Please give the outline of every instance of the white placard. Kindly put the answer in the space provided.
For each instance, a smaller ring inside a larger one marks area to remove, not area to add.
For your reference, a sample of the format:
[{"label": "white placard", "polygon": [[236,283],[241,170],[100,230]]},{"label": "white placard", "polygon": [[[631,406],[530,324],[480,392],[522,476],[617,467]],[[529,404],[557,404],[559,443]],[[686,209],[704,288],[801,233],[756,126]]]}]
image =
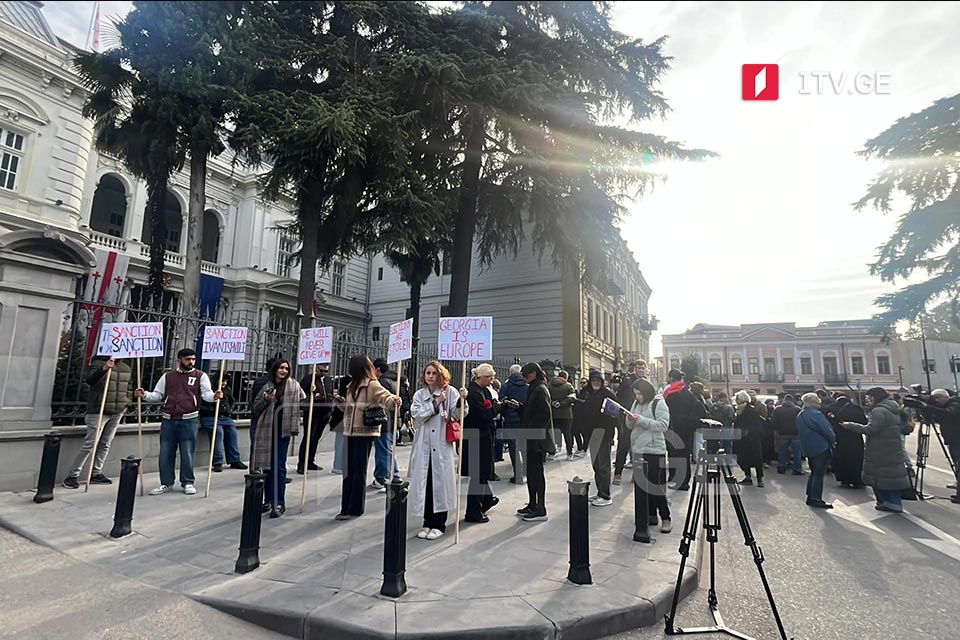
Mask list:
[{"label": "white placard", "polygon": [[452,317],[439,319],[438,355],[440,360],[469,361],[490,360],[492,353],[493,317]]},{"label": "white placard", "polygon": [[413,323],[413,319],[407,319],[405,321],[391,325],[389,329],[389,341],[387,362],[390,364],[403,360],[410,359],[412,355]]},{"label": "white placard", "polygon": [[206,326],[204,330],[204,336],[201,355],[203,359],[216,360],[243,360],[245,356],[245,351],[248,335],[248,327]]},{"label": "white placard", "polygon": [[100,329],[97,351],[97,355],[118,358],[162,357],[164,355],[163,326],[161,322],[146,322],[142,323],[103,323]]},{"label": "white placard", "polygon": [[325,363],[330,363],[332,359],[333,327],[319,327],[313,328],[301,329],[298,353],[298,365]]}]

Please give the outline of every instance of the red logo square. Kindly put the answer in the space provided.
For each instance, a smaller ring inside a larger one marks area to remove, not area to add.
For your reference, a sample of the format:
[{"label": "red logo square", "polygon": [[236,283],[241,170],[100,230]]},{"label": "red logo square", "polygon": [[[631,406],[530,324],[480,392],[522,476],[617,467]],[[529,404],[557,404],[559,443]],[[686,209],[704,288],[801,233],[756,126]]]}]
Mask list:
[{"label": "red logo square", "polygon": [[742,69],[742,100],[777,100],[779,95],[779,68],[777,64],[743,64]]}]

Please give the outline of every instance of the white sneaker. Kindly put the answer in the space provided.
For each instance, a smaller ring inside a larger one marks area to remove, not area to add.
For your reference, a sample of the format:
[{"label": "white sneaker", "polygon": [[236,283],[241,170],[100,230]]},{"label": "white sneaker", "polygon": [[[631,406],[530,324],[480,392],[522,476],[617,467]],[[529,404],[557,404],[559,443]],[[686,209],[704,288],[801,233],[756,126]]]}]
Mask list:
[{"label": "white sneaker", "polygon": [[165,485],[161,485],[158,487],[152,490],[148,493],[151,495],[160,495],[170,491],[172,489]]},{"label": "white sneaker", "polygon": [[670,519],[663,519],[661,525],[660,531],[663,533],[670,533],[672,530],[672,524]]},{"label": "white sneaker", "polygon": [[599,495],[593,495],[588,498],[588,502],[592,503],[598,499],[599,497]]},{"label": "white sneaker", "polygon": [[575,458],[574,454],[571,453],[566,456],[566,460],[569,461],[574,461],[575,459]]},{"label": "white sneaker", "polygon": [[193,484],[188,484],[184,485],[183,490],[184,494],[189,495],[193,495],[197,493],[197,491]]},{"label": "white sneaker", "polygon": [[431,529],[426,536],[426,540],[435,540],[442,536],[443,532],[437,529]]},{"label": "white sneaker", "polygon": [[417,534],[417,538],[422,539],[426,539],[431,530],[428,528],[423,528],[419,530]]},{"label": "white sneaker", "polygon": [[627,469],[632,469],[633,467],[633,462],[631,461],[626,461],[624,465],[624,468]]},{"label": "white sneaker", "polygon": [[603,507],[612,505],[612,499],[606,498],[598,498],[592,502],[593,506]]}]

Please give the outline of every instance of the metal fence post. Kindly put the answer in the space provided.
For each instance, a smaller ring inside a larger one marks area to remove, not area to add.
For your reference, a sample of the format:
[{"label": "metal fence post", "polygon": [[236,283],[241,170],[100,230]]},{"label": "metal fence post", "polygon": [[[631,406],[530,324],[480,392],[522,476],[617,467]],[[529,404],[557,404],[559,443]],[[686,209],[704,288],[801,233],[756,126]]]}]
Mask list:
[{"label": "metal fence post", "polygon": [[384,546],[383,581],[380,593],[386,596],[396,598],[404,594],[407,590],[405,576],[407,509],[407,502],[409,482],[405,480],[393,480],[387,487],[387,512],[385,517],[384,534]]},{"label": "metal fence post", "polygon": [[635,531],[632,539],[637,542],[650,543],[650,539],[648,518],[649,510],[649,495],[647,489],[648,476],[647,469],[647,459],[634,460],[633,478],[634,490],[635,522]]},{"label": "metal fence post", "polygon": [[110,533],[110,537],[117,538],[130,534],[132,530],[132,518],[137,487],[141,460],[132,455],[121,460],[121,469],[113,528]]},{"label": "metal fence post", "polygon": [[585,481],[579,476],[575,476],[573,480],[568,481],[569,505],[569,527],[570,567],[567,579],[575,584],[592,584],[589,559],[589,508],[588,497],[590,482]]},{"label": "metal fence post", "polygon": [[245,574],[259,567],[259,552],[265,475],[257,470],[245,475],[245,487],[241,527],[239,554],[235,567],[235,572],[239,574]]},{"label": "metal fence post", "polygon": [[[37,491],[33,499],[35,503],[42,503],[53,500],[53,489],[56,482],[56,477],[61,440],[60,434],[54,431],[45,435],[42,456],[37,485]],[[93,459],[91,455],[91,464],[93,464]]]}]

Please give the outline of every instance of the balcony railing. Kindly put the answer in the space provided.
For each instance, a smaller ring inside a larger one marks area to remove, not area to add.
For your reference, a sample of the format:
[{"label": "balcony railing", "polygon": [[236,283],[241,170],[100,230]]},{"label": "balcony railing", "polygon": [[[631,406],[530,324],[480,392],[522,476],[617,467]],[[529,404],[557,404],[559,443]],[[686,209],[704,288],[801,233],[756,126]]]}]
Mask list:
[{"label": "balcony railing", "polygon": [[[128,249],[128,244],[126,240],[93,230],[89,230],[91,241],[99,247],[120,253],[126,253]],[[167,251],[164,256],[165,263],[172,266],[183,268],[185,263],[185,259],[183,254]],[[207,261],[201,261],[201,272],[220,277],[222,269],[221,265]],[[140,244],[140,257],[149,258],[150,250],[148,245]]]},{"label": "balcony railing", "polygon": [[765,373],[767,372],[759,374],[759,382],[780,383],[784,382],[784,375],[781,373]]},{"label": "balcony railing", "polygon": [[89,232],[92,242],[97,245],[113,251],[125,253],[127,250],[127,244],[125,240],[114,236],[97,231],[91,229]]},{"label": "balcony railing", "polygon": [[710,373],[710,382],[717,383],[726,382],[727,380],[726,376],[722,374]]},{"label": "balcony railing", "polygon": [[831,384],[848,384],[848,378],[847,374],[831,373],[823,373],[824,383]]}]

